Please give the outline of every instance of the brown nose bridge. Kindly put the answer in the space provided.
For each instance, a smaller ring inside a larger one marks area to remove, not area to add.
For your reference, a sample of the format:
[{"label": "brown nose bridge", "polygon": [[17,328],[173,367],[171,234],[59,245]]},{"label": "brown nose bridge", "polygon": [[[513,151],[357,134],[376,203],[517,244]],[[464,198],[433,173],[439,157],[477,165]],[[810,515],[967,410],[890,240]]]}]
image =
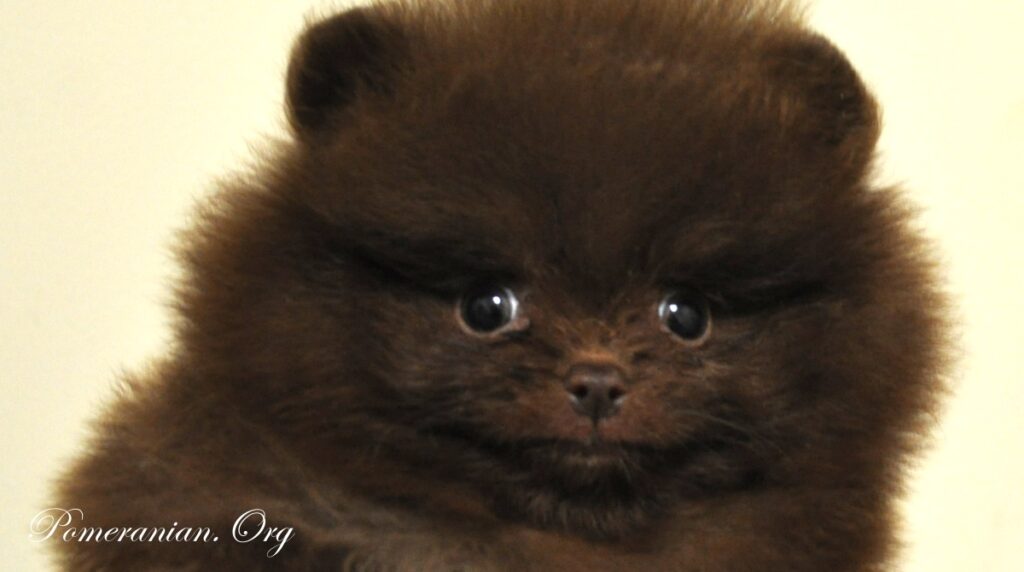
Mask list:
[{"label": "brown nose bridge", "polygon": [[608,345],[604,344],[594,344],[587,347],[578,349],[570,354],[567,365],[569,369],[581,365],[615,368],[625,374],[625,367],[616,351]]},{"label": "brown nose bridge", "polygon": [[581,342],[585,347],[589,347],[593,351],[600,351],[606,349],[614,340],[614,328],[606,321],[594,318],[583,320],[578,326]]},{"label": "brown nose bridge", "polygon": [[571,329],[572,333],[569,337],[569,342],[572,347],[563,362],[563,374],[566,378],[574,368],[584,366],[594,368],[608,368],[616,370],[621,377],[623,382],[627,381],[628,371],[616,348],[616,337],[614,327],[606,321],[592,317],[579,320]]}]

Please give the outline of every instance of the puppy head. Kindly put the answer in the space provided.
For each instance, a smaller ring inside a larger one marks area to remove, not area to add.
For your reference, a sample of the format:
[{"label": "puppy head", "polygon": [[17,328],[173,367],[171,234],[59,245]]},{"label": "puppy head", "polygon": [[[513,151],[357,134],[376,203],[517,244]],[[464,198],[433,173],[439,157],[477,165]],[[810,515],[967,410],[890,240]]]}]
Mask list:
[{"label": "puppy head", "polygon": [[499,497],[501,507],[536,521],[596,534],[620,532],[685,499],[780,483],[889,485],[932,402],[942,306],[906,212],[893,191],[869,189],[865,180],[878,131],[875,104],[842,54],[781,6],[717,2],[525,2],[439,5],[391,4],[344,13],[313,26],[298,43],[288,76],[288,103],[295,140],[256,183],[238,184],[214,200],[187,251],[193,273],[183,290],[186,345],[236,397],[327,456],[336,451],[338,472],[345,472],[345,449],[364,443],[431,466]]}]

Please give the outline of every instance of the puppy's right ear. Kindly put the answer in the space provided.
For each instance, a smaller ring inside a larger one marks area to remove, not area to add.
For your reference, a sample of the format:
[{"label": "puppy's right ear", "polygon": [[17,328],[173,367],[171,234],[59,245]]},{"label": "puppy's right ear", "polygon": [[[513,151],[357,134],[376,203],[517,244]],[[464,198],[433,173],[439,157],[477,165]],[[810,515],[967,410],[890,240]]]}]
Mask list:
[{"label": "puppy's right ear", "polygon": [[343,110],[364,94],[389,92],[406,59],[407,49],[405,36],[399,26],[378,12],[363,8],[354,8],[315,24],[306,30],[294,47],[287,75],[287,111],[290,123],[297,134],[304,137],[322,135]]},{"label": "puppy's right ear", "polygon": [[765,51],[762,55],[767,61],[772,85],[778,87],[782,96],[777,104],[779,113],[790,125],[783,125],[792,132],[803,134],[805,142],[815,151],[828,153],[843,166],[851,167],[854,172],[861,172],[869,162],[879,135],[879,113],[875,102],[867,88],[844,54],[828,40],[818,34],[802,34],[785,40]]}]

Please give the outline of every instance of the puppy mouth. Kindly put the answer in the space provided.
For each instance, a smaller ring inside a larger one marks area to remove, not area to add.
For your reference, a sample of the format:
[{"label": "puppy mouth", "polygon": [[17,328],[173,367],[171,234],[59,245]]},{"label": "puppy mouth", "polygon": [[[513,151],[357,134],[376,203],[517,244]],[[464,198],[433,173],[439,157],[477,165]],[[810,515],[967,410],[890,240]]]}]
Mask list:
[{"label": "puppy mouth", "polygon": [[497,461],[511,469],[537,474],[573,473],[577,471],[585,471],[589,479],[597,479],[617,473],[635,473],[660,470],[684,461],[692,445],[676,445],[668,446],[639,442],[607,439],[597,427],[583,438],[547,437],[533,437],[517,439],[498,439],[486,437],[487,433],[470,427],[449,425],[431,430],[432,435],[455,441],[461,446]]},{"label": "puppy mouth", "polygon": [[749,455],[749,446],[737,440],[736,436],[713,433],[696,433],[683,441],[665,444],[606,439],[599,431],[592,431],[586,438],[536,437],[516,439],[488,437],[489,433],[477,427],[449,426],[432,428],[431,435],[449,442],[479,459],[495,463],[505,474],[498,479],[513,482],[553,485],[557,483],[566,490],[606,490],[612,488],[624,493],[630,489],[638,493],[668,479],[680,486],[687,482],[695,489],[713,489],[733,486],[756,466],[762,464]]},{"label": "puppy mouth", "polygon": [[547,474],[569,474],[588,481],[598,481],[618,474],[637,473],[654,469],[658,465],[654,462],[657,458],[656,449],[647,445],[610,442],[595,436],[582,441],[554,439],[532,440],[517,444],[517,450],[512,453],[521,466],[528,466],[535,472]]},{"label": "puppy mouth", "polygon": [[548,455],[554,459],[559,459],[572,463],[582,462],[591,465],[620,461],[639,455],[651,455],[660,451],[667,452],[668,449],[641,442],[613,440],[602,434],[599,428],[595,427],[588,436],[580,439],[568,438],[552,438],[526,439],[519,442],[518,446],[521,450]]}]

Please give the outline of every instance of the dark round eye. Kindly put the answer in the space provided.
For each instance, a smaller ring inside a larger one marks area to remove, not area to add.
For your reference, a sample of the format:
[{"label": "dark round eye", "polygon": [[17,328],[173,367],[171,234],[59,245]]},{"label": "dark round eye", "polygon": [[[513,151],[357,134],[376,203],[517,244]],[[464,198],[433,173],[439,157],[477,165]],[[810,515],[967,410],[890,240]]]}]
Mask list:
[{"label": "dark round eye", "polygon": [[463,296],[459,304],[459,316],[467,328],[478,333],[492,333],[506,326],[515,319],[518,311],[518,301],[513,293],[507,288],[491,285],[473,288]]},{"label": "dark round eye", "polygon": [[690,290],[678,290],[669,294],[663,299],[658,308],[658,316],[667,329],[680,338],[687,341],[700,341],[704,339],[709,331],[710,321],[709,307],[706,299],[698,293]]}]

